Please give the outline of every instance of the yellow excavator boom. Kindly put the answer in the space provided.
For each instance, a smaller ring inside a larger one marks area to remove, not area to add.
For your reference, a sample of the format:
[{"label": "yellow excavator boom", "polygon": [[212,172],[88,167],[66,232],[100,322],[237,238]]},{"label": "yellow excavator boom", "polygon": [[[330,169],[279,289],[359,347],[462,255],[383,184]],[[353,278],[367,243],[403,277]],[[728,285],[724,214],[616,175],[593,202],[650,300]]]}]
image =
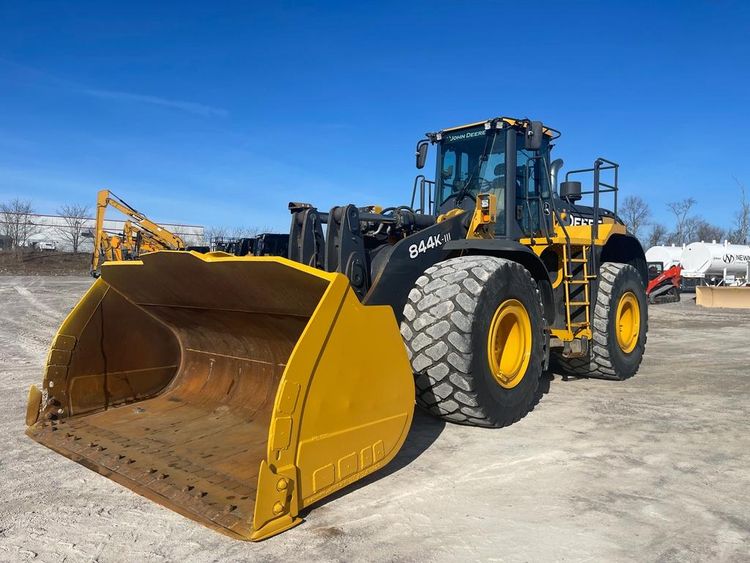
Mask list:
[{"label": "yellow excavator boom", "polygon": [[[182,238],[154,222],[108,190],[104,189],[97,192],[97,200],[94,237],[94,245],[91,268],[92,273],[98,272],[103,258],[107,260],[112,260],[107,253],[106,233],[104,229],[105,212],[108,207],[112,207],[129,218],[125,223],[122,236],[122,247],[127,253],[132,254],[162,250],[185,250],[186,245]],[[144,241],[143,248],[136,249],[136,239],[139,234]]]},{"label": "yellow excavator boom", "polygon": [[387,464],[397,453],[406,437],[414,409],[414,385],[411,369],[392,309],[388,306],[364,306],[358,301],[345,275],[326,272],[281,258],[163,251],[144,255],[138,260],[103,264],[102,274],[62,324],[50,349],[42,388],[31,388],[27,412],[28,433],[33,439],[163,505],[235,538],[260,540],[300,523],[300,510]]}]

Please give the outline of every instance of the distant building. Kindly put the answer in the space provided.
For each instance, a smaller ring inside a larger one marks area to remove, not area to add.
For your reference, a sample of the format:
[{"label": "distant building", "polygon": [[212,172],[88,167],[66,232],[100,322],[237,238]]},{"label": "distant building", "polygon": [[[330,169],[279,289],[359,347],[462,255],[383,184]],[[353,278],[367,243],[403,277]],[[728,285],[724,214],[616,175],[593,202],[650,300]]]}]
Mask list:
[{"label": "distant building", "polygon": [[[73,250],[70,238],[70,228],[63,216],[35,214],[31,216],[31,220],[34,225],[32,234],[27,241],[27,246],[49,249],[53,247],[58,251],[69,252]],[[204,226],[194,225],[160,223],[161,226],[182,238],[187,245],[203,245]],[[84,224],[83,235],[80,240],[79,252],[91,252],[93,248],[93,232],[95,228],[95,218],[86,218]],[[123,231],[125,220],[105,219],[104,224],[105,231],[115,234]],[[0,237],[0,248],[2,248],[2,237]]]},{"label": "distant building", "polygon": [[3,251],[10,250],[12,241],[10,237],[4,235],[0,235],[0,251]]}]

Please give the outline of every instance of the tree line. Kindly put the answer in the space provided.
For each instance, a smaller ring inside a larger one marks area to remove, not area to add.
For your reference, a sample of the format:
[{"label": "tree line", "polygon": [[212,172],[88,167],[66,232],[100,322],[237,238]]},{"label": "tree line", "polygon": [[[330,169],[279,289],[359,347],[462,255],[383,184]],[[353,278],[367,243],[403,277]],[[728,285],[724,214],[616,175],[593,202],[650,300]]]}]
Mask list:
[{"label": "tree line", "polygon": [[[5,246],[12,250],[17,250],[31,246],[30,239],[35,235],[39,234],[46,225],[40,221],[31,201],[18,198],[15,198],[7,202],[0,202],[0,235],[4,236],[6,240]],[[55,231],[75,252],[79,251],[84,236],[87,231],[86,222],[90,212],[90,206],[75,204],[63,204],[56,211],[65,224],[55,227]]]},{"label": "tree line", "polygon": [[[636,236],[646,248],[662,244],[682,245],[697,241],[728,241],[738,244],[747,244],[750,239],[750,203],[745,185],[735,178],[739,191],[739,202],[731,225],[721,226],[712,224],[694,211],[698,201],[691,197],[667,203],[667,207],[673,219],[671,228],[653,220],[649,204],[639,196],[626,196],[617,213],[632,234]],[[0,202],[0,233],[6,240],[0,242],[0,248],[19,249],[30,246],[30,239],[41,231],[45,225],[40,222],[31,201],[18,198],[5,202]],[[90,237],[90,228],[87,224],[91,211],[90,206],[79,204],[63,204],[56,211],[63,221],[62,225],[55,227],[55,231],[75,253],[79,252],[85,239]],[[248,238],[273,230],[268,227],[237,227],[209,226],[204,229],[204,244],[211,246],[217,240]]]},{"label": "tree line", "polygon": [[[6,202],[0,202],[0,234],[5,240],[0,242],[0,249],[19,250],[30,247],[32,238],[40,233],[47,225],[41,222],[31,201],[19,198],[15,198]],[[62,219],[62,224],[54,227],[55,234],[75,253],[80,252],[83,245],[87,240],[92,240],[91,219],[92,208],[88,205],[76,204],[62,204],[56,210],[56,214]],[[251,238],[261,233],[273,231],[269,226],[255,227],[251,226],[231,227],[212,226],[205,228],[203,244],[210,246],[216,240]],[[202,241],[185,241],[189,244],[199,243]]]},{"label": "tree line", "polygon": [[747,244],[750,239],[750,203],[748,199],[745,186],[735,178],[739,191],[739,206],[732,219],[732,224],[721,226],[710,223],[694,211],[698,201],[691,197],[667,203],[666,206],[672,217],[672,227],[670,228],[659,222],[651,220],[652,216],[649,204],[639,196],[627,196],[618,210],[618,215],[626,225],[631,233],[639,239],[646,249],[656,245],[671,244],[681,246],[692,242],[703,241],[707,242],[728,240],[736,244]]},{"label": "tree line", "polygon": [[217,241],[222,241],[257,237],[259,234],[273,232],[275,230],[268,226],[257,227],[251,226],[228,227],[218,226],[209,226],[204,229],[204,237],[206,244],[210,246]]}]

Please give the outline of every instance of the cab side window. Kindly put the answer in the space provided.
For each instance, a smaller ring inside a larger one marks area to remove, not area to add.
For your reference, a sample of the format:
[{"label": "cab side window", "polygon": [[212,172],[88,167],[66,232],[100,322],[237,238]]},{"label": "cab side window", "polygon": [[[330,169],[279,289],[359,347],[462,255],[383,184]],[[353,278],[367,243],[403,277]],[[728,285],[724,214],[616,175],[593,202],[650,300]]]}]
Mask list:
[{"label": "cab side window", "polygon": [[523,232],[529,235],[533,235],[541,232],[541,218],[539,196],[539,170],[540,160],[534,158],[534,153],[520,148],[517,153],[517,183],[516,204],[519,211],[519,223]]}]

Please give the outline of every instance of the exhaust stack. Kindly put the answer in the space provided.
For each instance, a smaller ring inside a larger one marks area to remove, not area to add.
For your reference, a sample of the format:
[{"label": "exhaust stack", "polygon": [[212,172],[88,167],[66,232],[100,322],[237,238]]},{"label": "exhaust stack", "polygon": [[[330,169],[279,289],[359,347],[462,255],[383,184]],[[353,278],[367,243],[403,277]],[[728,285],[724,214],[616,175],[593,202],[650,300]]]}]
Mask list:
[{"label": "exhaust stack", "polygon": [[557,192],[558,188],[558,176],[560,169],[564,166],[564,161],[561,159],[555,159],[550,166],[550,187],[553,192]]}]

